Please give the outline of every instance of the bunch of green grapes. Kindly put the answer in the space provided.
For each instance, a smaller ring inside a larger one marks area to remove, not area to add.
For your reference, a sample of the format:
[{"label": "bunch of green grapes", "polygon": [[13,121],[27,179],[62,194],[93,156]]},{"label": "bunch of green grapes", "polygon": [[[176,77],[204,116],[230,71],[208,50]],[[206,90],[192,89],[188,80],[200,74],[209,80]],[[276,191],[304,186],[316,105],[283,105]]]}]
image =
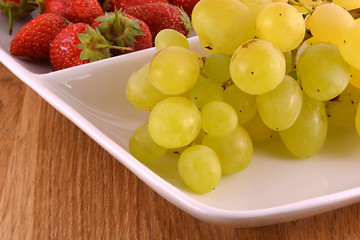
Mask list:
[{"label": "bunch of green grapes", "polygon": [[[222,175],[236,173],[245,169],[252,160],[253,150],[252,140],[246,130],[238,124],[238,115],[235,108],[229,103],[224,100],[224,95],[229,96],[230,89],[227,85],[230,78],[230,55],[220,53],[209,56],[204,62],[199,60],[203,57],[190,50],[187,44],[183,43],[183,36],[168,30],[162,30],[156,38],[155,45],[157,52],[150,61],[142,66],[132,74],[127,83],[127,97],[130,103],[136,108],[150,111],[148,122],[136,129],[130,138],[129,145],[130,153],[140,161],[146,164],[162,158],[170,153],[178,152],[178,173],[184,183],[193,191],[199,193],[209,192],[217,187]],[[251,104],[255,106],[255,98]],[[228,89],[226,95],[224,89]],[[256,111],[251,115],[255,115]]]},{"label": "bunch of green grapes", "polygon": [[209,53],[204,56],[189,49],[189,41],[181,34],[169,29],[162,30],[155,38],[156,53],[149,62],[139,68],[128,80],[126,92],[129,101],[135,108],[150,111],[148,122],[136,129],[130,138],[129,145],[130,153],[141,162],[146,163],[166,158],[168,154],[177,158],[177,171],[184,184],[193,191],[199,193],[209,192],[216,188],[223,175],[236,174],[245,170],[253,159],[254,143],[268,141],[277,134],[285,147],[297,158],[308,158],[320,152],[325,143],[329,127],[354,127],[360,136],[360,25],[347,10],[358,6],[351,0],[334,1],[334,3],[306,0],[280,0],[276,1],[264,0],[202,0],[195,6],[191,17],[194,30],[198,36],[200,45]]}]

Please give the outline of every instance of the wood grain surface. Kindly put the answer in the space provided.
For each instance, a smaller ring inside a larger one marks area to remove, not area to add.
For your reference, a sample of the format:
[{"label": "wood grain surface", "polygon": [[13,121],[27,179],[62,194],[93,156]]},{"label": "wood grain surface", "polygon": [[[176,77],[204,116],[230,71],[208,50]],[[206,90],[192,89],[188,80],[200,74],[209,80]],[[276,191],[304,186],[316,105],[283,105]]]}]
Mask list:
[{"label": "wood grain surface", "polygon": [[57,111],[16,77],[0,63],[0,240],[27,239],[174,239],[271,239],[277,240],[286,239],[340,239],[360,239],[360,203],[309,218],[281,224],[255,228],[238,228],[208,224],[197,219],[182,211],[165,200],[147,186],[71,122]]}]

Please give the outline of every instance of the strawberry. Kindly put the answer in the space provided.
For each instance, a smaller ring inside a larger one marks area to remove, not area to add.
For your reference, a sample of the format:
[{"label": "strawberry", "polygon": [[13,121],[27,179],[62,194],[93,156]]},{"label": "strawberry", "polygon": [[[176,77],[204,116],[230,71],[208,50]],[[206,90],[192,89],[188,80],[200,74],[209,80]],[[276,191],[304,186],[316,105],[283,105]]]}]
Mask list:
[{"label": "strawberry", "polygon": [[53,70],[59,70],[95,61],[111,57],[110,49],[112,48],[111,44],[101,35],[99,31],[93,28],[89,25],[85,23],[76,23],[70,25],[62,30],[50,44],[50,50],[49,55]]},{"label": "strawberry", "polygon": [[151,32],[153,39],[154,40],[158,32],[159,32],[163,29],[173,29],[181,33],[186,36],[190,33],[191,27],[190,19],[187,14],[178,7],[174,5],[167,3],[163,3],[157,2],[155,3],[149,3],[141,5],[127,7],[126,13],[131,15],[145,22],[148,26]]},{"label": "strawberry", "polygon": [[100,4],[97,0],[43,0],[40,4],[40,11],[45,13],[50,12],[55,13],[63,17],[69,21],[73,23],[83,22],[89,24],[90,24],[98,17],[104,14],[104,13]]},{"label": "strawberry", "polygon": [[113,55],[117,55],[149,48],[153,46],[152,41],[152,37],[150,31],[148,27],[144,22],[129,15],[116,10],[114,13],[107,12],[104,16],[97,18],[92,25],[93,28],[97,28],[104,37],[115,46],[125,47],[129,47],[133,50],[127,51],[112,51]]},{"label": "strawberry", "polygon": [[169,0],[170,3],[177,6],[181,7],[188,15],[189,16],[191,16],[192,12],[192,11],[194,7],[200,0]]},{"label": "strawberry", "polygon": [[49,49],[50,43],[57,35],[61,30],[67,26],[67,22],[61,17],[55,14],[51,13],[46,13],[37,16],[21,27],[20,31],[16,34],[10,44],[10,54],[17,56],[24,56],[33,58],[38,59],[49,59]]},{"label": "strawberry", "polygon": [[35,10],[37,7],[37,5],[33,3],[30,3],[26,0],[0,0],[0,9],[1,11],[4,15],[9,17],[9,32],[10,36],[12,34],[13,18],[17,19],[29,16],[31,12]]},{"label": "strawberry", "polygon": [[103,9],[106,11],[112,11],[121,9],[123,10],[130,6],[134,6],[141,5],[148,3],[160,2],[167,3],[168,3],[168,0],[105,0],[105,1],[103,5]]}]

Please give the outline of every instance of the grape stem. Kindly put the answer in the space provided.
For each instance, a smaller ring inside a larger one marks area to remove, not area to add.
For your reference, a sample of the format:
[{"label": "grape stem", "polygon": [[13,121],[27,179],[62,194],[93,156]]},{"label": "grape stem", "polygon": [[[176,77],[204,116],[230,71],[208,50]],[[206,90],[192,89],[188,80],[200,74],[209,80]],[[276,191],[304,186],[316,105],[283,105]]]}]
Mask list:
[{"label": "grape stem", "polygon": [[349,10],[348,12],[351,14],[354,19],[356,19],[360,18],[360,8],[356,8],[356,9]]},{"label": "grape stem", "polygon": [[305,4],[298,1],[300,0],[288,0],[288,3],[291,5],[295,5],[297,6],[304,7],[310,14],[313,10],[314,9],[307,4]]}]

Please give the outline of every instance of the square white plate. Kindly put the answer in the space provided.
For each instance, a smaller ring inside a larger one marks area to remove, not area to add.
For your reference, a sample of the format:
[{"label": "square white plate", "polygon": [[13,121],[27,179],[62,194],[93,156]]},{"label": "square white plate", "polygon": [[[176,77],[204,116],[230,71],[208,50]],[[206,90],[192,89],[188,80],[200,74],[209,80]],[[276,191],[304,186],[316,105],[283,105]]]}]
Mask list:
[{"label": "square white plate", "polygon": [[[153,56],[155,49],[149,49],[52,73],[50,64],[14,57],[9,54],[9,47],[11,39],[25,21],[15,24],[13,35],[8,35],[7,17],[0,16],[0,61],[20,79],[40,95],[55,108],[67,117],[155,191],[176,206],[199,219],[216,224],[228,224],[245,227],[265,225],[297,219],[344,206],[360,200],[360,139],[354,128],[331,130],[324,147],[320,153],[308,159],[295,159],[285,148],[277,137],[266,143],[254,145],[254,157],[249,167],[241,173],[223,177],[218,187],[212,192],[200,195],[191,193],[179,179],[176,170],[176,159],[169,157],[162,159],[147,167],[132,157],[128,150],[128,139],[136,128],[147,121],[148,113],[134,108],[126,99],[125,88],[129,76]],[[193,37],[189,39],[192,50],[205,52],[200,46],[197,37]]]}]

